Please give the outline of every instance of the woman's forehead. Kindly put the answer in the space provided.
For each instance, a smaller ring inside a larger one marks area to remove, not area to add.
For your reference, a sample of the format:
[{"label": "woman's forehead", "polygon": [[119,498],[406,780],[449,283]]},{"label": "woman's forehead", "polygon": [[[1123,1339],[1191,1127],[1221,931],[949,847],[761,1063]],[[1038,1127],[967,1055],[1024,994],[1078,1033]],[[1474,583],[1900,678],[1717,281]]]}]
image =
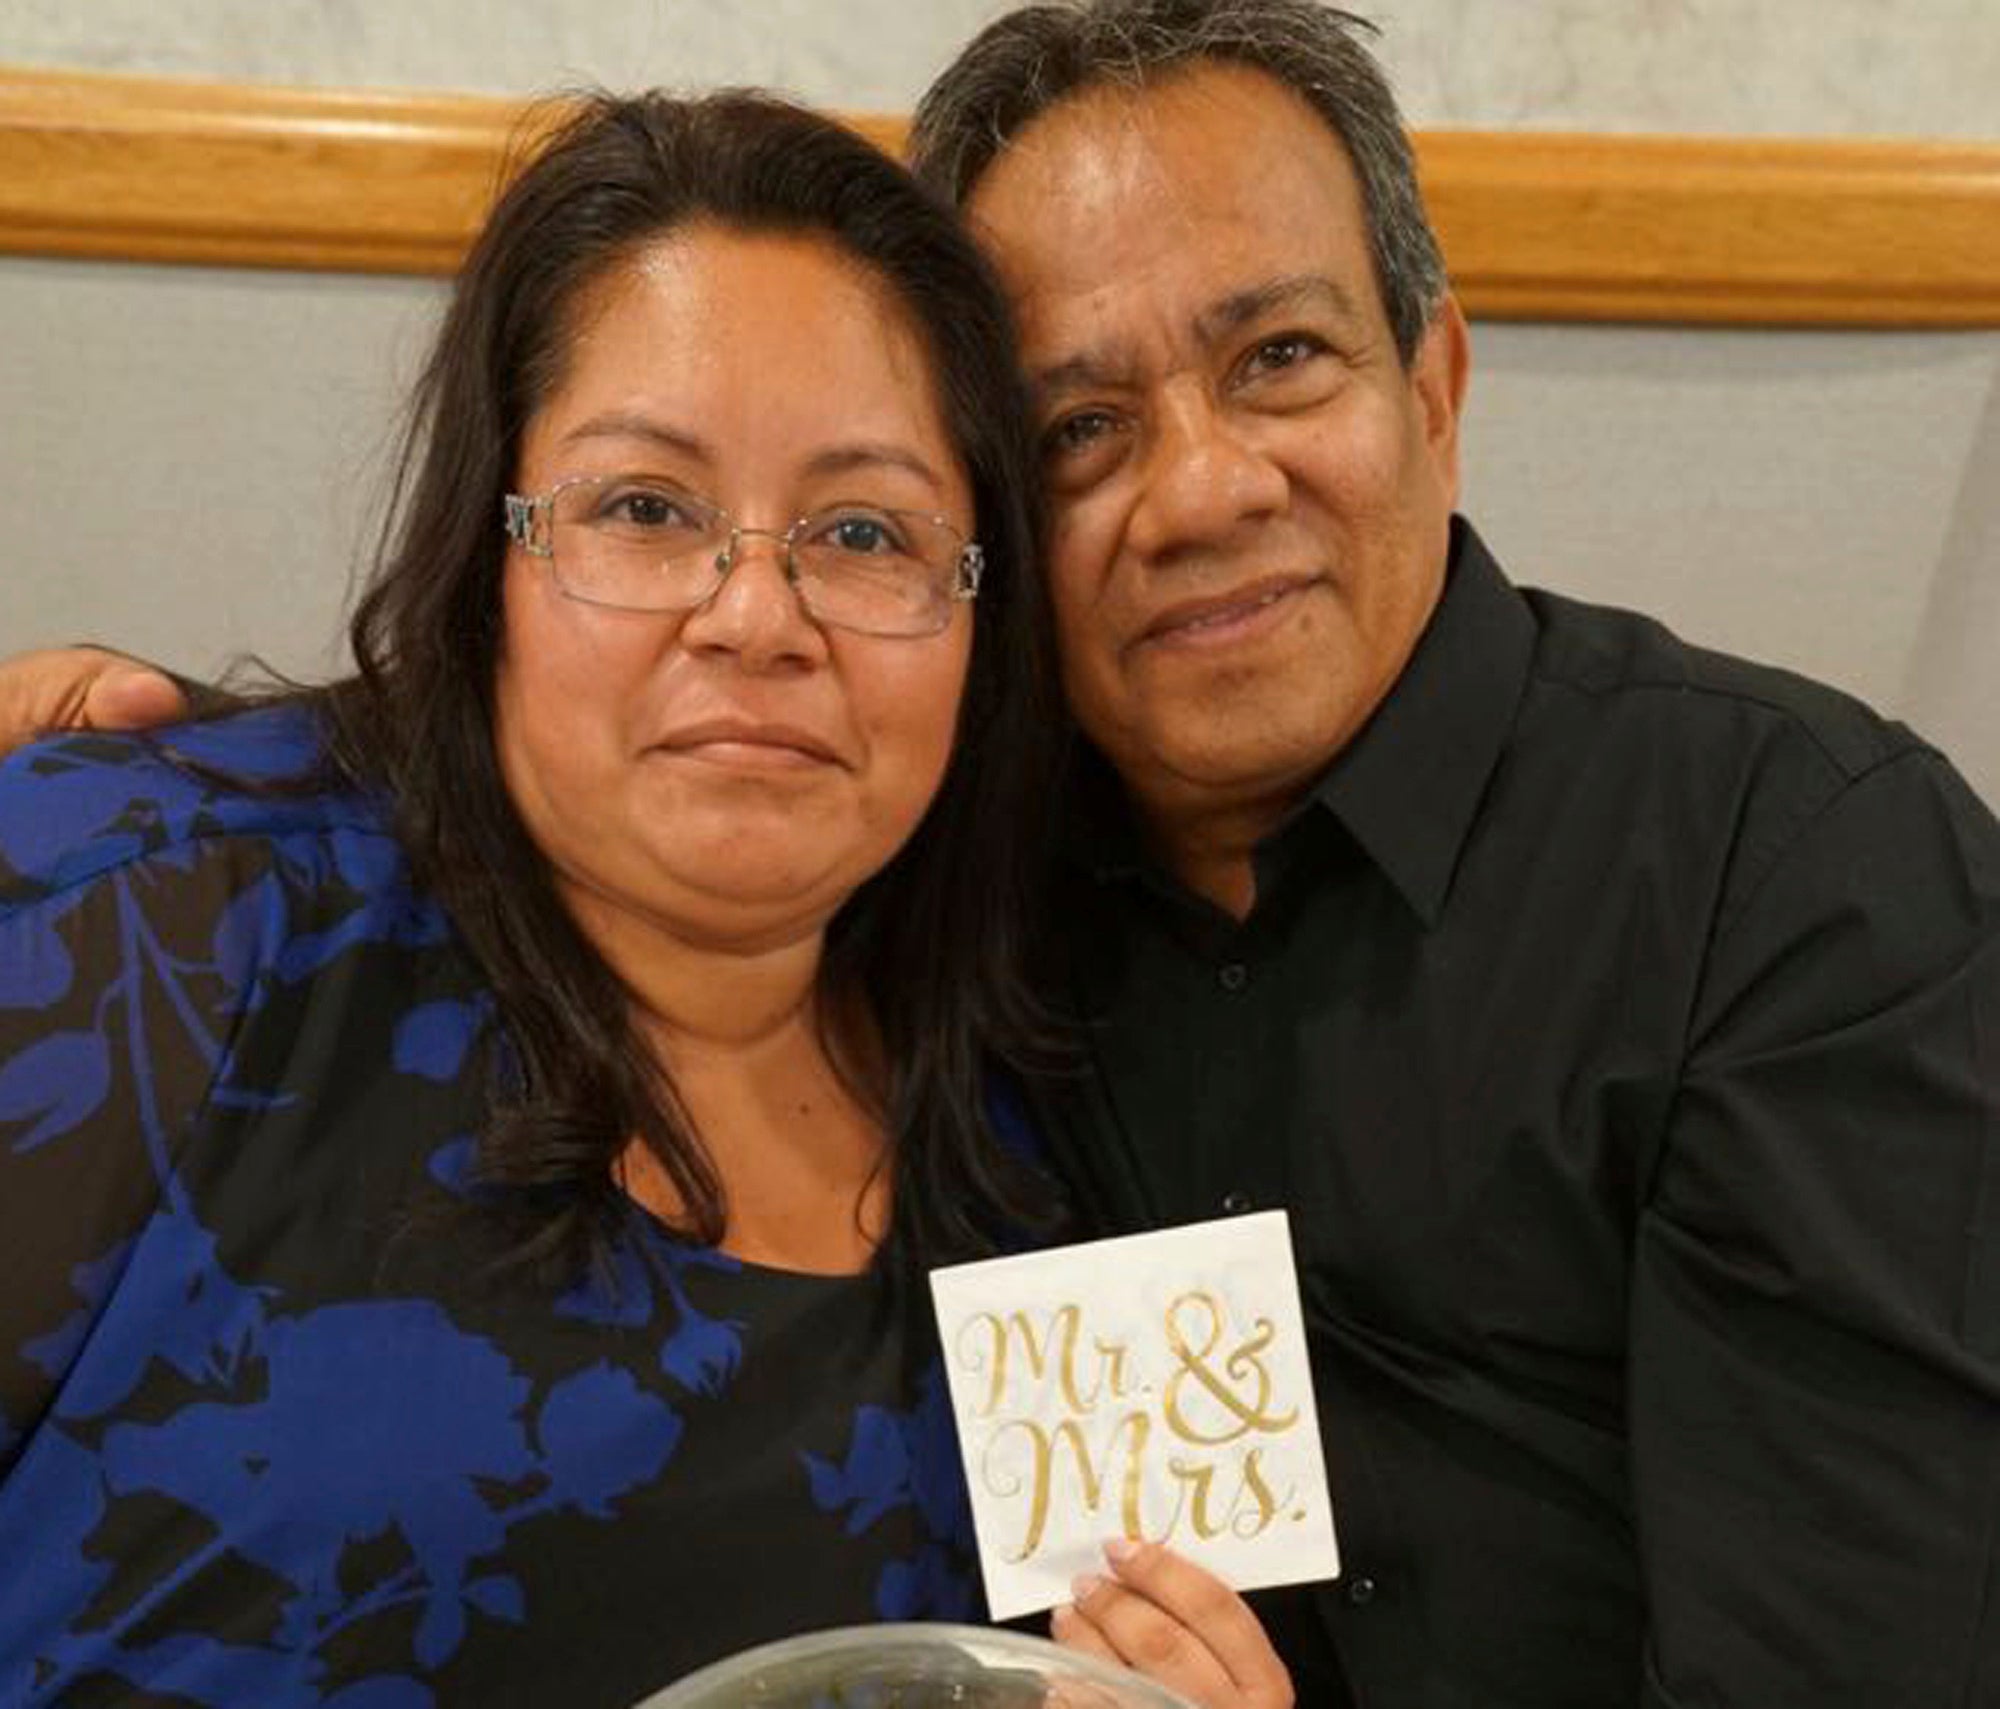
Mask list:
[{"label": "woman's forehead", "polygon": [[868,460],[856,448],[875,447],[878,461],[929,468],[944,501],[963,488],[962,460],[951,439],[928,342],[889,281],[819,233],[745,231],[701,222],[653,239],[608,266],[580,293],[558,380],[529,423],[523,460],[601,428],[632,424],[689,448],[702,461],[721,463],[747,456],[786,465]]}]

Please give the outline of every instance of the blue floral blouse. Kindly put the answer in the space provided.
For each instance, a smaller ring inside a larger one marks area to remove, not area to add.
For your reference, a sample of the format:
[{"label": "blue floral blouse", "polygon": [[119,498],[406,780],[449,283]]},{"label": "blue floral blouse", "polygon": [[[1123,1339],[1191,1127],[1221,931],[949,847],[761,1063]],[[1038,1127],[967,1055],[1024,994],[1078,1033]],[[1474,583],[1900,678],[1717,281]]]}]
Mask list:
[{"label": "blue floral blouse", "polygon": [[711,1658],[790,1632],[871,1619],[979,1618],[976,1557],[926,1301],[887,1272],[832,1279],[763,1270],[687,1244],[635,1209],[606,1274],[559,1294],[493,1274],[491,1235],[462,1202],[487,1087],[490,999],[438,907],[416,890],[378,805],[354,794],[264,791],[244,783],[305,774],[319,758],[310,714],[276,708],[151,739],[80,735],[24,750],[0,765],[0,1704],[402,1708],[447,1704],[625,1705]]}]

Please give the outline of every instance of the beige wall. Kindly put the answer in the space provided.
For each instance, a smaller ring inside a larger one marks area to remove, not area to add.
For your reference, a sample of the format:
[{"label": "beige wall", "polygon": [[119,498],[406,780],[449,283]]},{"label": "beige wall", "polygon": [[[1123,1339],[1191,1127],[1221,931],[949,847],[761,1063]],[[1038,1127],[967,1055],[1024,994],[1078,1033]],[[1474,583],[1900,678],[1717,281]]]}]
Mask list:
[{"label": "beige wall", "polygon": [[[1910,719],[1949,749],[1992,800],[2000,791],[2000,334],[1859,334],[1481,325],[1467,451],[1467,506],[1519,578],[1656,610],[1692,637],[1825,676]],[[425,282],[0,260],[0,648],[99,634],[205,671],[245,648],[307,673],[337,666],[337,618],[377,508],[392,416],[435,311],[438,288]],[[11,0],[0,14],[0,61],[322,83],[522,90],[578,80],[769,81],[848,107],[901,110],[961,37],[996,8],[982,0],[656,0],[609,8],[459,0]],[[1765,132],[1993,134],[2000,76],[2000,5],[1984,0],[1609,0],[1525,7],[1516,0],[1407,0],[1382,8],[1387,55],[1418,123]]]},{"label": "beige wall", "polygon": [[[566,82],[759,82],[785,86],[811,99],[876,110],[905,109],[954,48],[1004,7],[1002,0],[629,0],[613,5],[524,0],[9,0],[0,11],[0,61],[308,84],[531,91]],[[2000,74],[2000,9],[1990,0],[1346,0],[1381,25],[1380,46],[1414,122],[1424,125],[1738,133],[1994,135]]]}]

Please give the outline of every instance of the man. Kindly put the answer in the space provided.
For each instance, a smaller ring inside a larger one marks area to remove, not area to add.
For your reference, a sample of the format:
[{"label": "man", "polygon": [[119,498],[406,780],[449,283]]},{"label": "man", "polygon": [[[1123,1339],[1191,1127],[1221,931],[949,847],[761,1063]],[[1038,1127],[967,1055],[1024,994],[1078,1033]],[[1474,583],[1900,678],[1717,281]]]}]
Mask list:
[{"label": "man", "polygon": [[[1014,292],[1045,437],[1066,684],[1094,754],[1078,784],[1062,907],[1071,995],[1090,1031],[1090,1070],[1043,1099],[1049,1138],[1109,1225],[1123,1228],[1278,1205],[1291,1212],[1345,1569],[1339,1582],[1257,1598],[1306,1704],[1427,1709],[2000,1705],[2000,829],[1933,750],[1826,689],[1685,647],[1645,620],[1514,589],[1455,510],[1467,354],[1390,95],[1347,18],[1303,0],[1109,0],[1015,12],[988,28],[924,99],[914,137],[919,169],[963,205]],[[1084,1598],[1095,1629],[1116,1630],[1116,1584]]]}]

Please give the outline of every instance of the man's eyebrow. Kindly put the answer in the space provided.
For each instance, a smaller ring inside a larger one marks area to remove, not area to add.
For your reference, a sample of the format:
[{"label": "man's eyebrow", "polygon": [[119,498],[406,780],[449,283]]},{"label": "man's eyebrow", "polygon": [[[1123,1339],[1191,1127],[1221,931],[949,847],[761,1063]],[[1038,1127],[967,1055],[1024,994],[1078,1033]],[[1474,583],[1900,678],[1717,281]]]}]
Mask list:
[{"label": "man's eyebrow", "polygon": [[1328,311],[1345,320],[1358,320],[1364,317],[1351,292],[1334,278],[1323,274],[1300,274],[1273,279],[1228,296],[1197,314],[1194,324],[1196,336],[1204,345],[1213,345],[1243,327],[1272,313],[1313,308]]},{"label": "man's eyebrow", "polygon": [[1117,389],[1129,384],[1135,366],[1127,359],[1120,359],[1110,348],[1086,349],[1029,374],[1032,395],[1044,403],[1069,393]]},{"label": "man's eyebrow", "polygon": [[[1299,274],[1277,278],[1231,293],[1197,313],[1192,324],[1196,341],[1210,348],[1243,327],[1271,314],[1317,308],[1347,322],[1362,321],[1366,315],[1352,293],[1336,279],[1323,274]],[[1131,384],[1137,364],[1115,346],[1107,345],[1083,350],[1029,373],[1033,394],[1044,403],[1069,393],[1119,389]]]}]

